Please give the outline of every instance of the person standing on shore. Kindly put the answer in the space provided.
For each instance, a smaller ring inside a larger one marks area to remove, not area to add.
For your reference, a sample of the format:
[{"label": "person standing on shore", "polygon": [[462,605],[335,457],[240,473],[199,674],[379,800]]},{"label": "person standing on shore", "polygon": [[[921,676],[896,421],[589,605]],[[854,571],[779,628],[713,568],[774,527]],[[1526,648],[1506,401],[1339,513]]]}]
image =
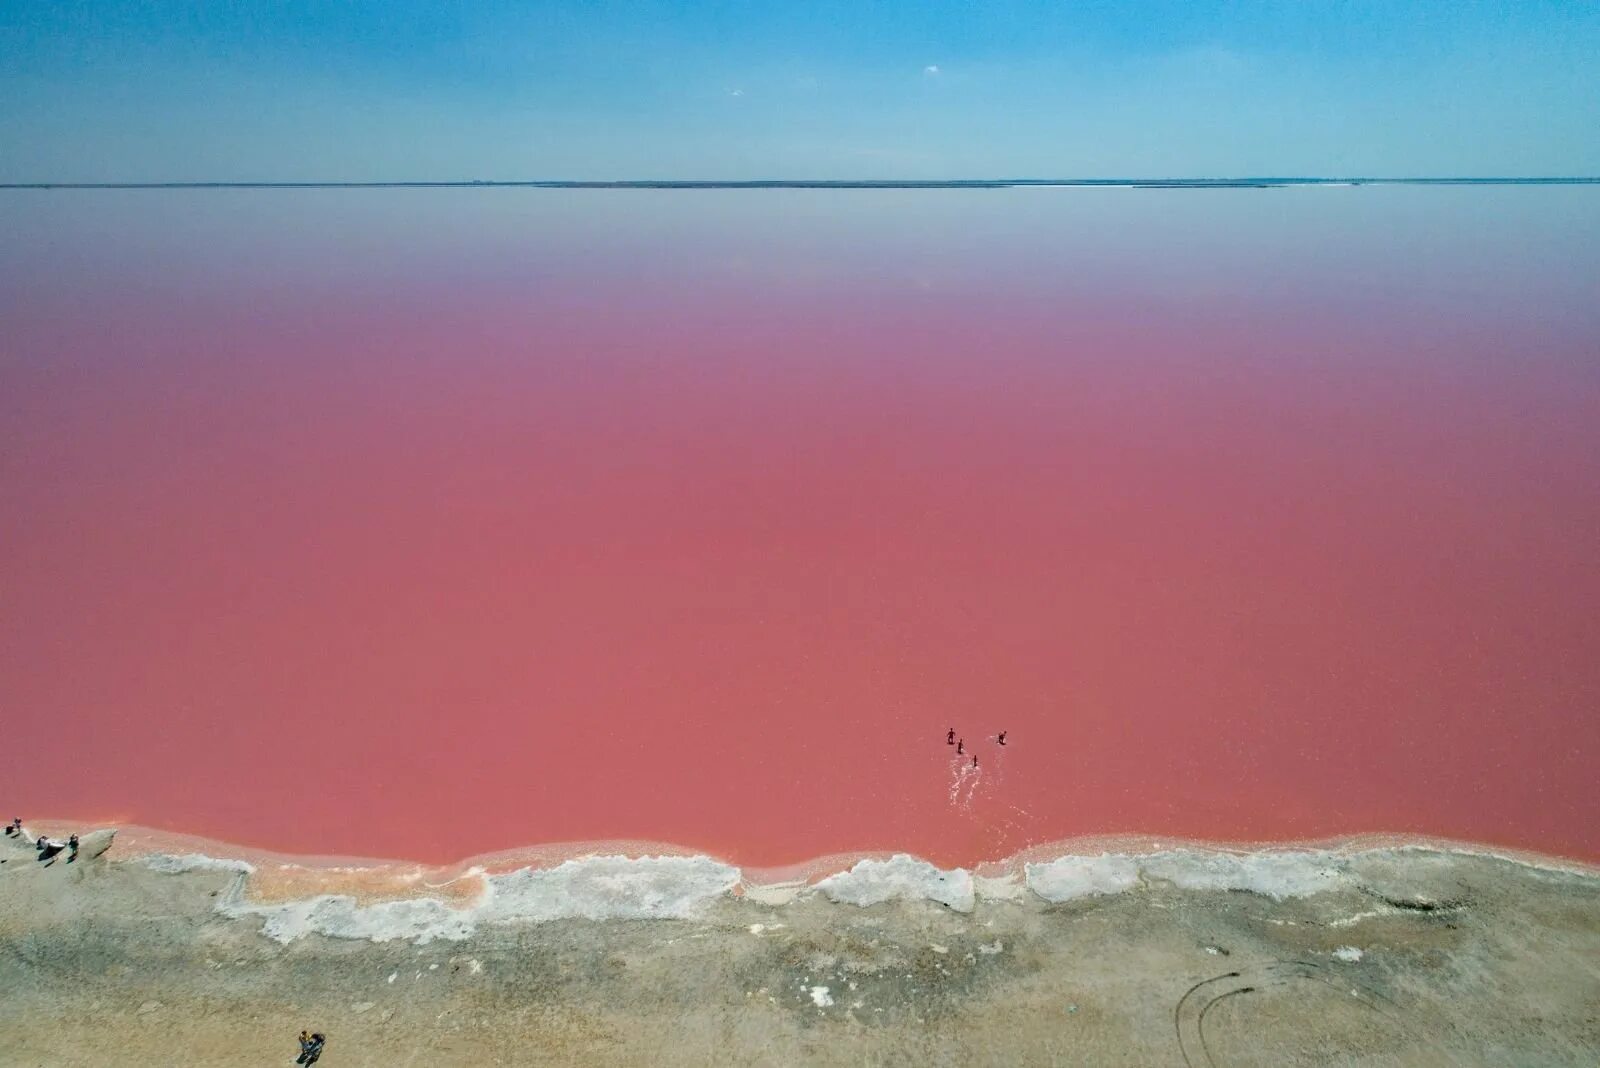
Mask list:
[{"label": "person standing on shore", "polygon": [[312,1065],[318,1060],[326,1042],[325,1036],[320,1033],[309,1033],[303,1029],[299,1037],[301,1052],[295,1063],[299,1065]]}]

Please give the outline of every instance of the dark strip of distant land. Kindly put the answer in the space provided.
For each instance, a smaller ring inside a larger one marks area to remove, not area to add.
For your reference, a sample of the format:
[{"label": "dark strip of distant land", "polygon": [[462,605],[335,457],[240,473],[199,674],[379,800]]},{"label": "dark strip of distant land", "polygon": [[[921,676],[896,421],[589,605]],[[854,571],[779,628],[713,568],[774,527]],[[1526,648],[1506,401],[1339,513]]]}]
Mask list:
[{"label": "dark strip of distant land", "polygon": [[742,190],[781,189],[834,190],[899,190],[1064,188],[1220,189],[1388,185],[1431,186],[1563,186],[1600,185],[1600,177],[1351,177],[1238,177],[1230,178],[1152,178],[1056,179],[1030,178],[902,180],[807,179],[736,180],[499,180],[329,181],[151,181],[129,182],[0,182],[0,190],[26,190],[377,189],[519,188],[589,190]]}]

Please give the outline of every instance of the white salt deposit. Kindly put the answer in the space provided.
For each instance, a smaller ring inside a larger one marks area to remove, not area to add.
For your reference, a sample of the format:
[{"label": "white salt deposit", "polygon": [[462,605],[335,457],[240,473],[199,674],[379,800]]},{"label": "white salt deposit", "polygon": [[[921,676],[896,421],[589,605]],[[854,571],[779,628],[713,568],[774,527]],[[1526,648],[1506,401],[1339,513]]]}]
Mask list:
[{"label": "white salt deposit", "polygon": [[1025,865],[1027,884],[1039,896],[1053,902],[1129,890],[1144,880],[1165,881],[1183,889],[1216,891],[1237,890],[1260,894],[1275,900],[1305,896],[1340,887],[1350,881],[1342,858],[1332,853],[1314,851],[1233,853],[1177,849],[1143,855],[1102,854],[1097,857],[1062,857],[1049,862]]},{"label": "white salt deposit", "polygon": [[1328,921],[1326,926],[1333,928],[1338,928],[1354,926],[1367,919],[1390,914],[1391,910],[1383,909],[1361,911],[1351,916]]},{"label": "white salt deposit", "polygon": [[[161,873],[226,872],[239,876],[217,906],[227,916],[260,920],[263,934],[285,943],[310,935],[375,941],[457,941],[470,937],[480,925],[576,919],[678,919],[692,917],[741,886],[740,870],[705,856],[641,857],[595,856],[567,861],[550,869],[524,869],[484,878],[485,889],[477,901],[460,906],[427,896],[363,905],[350,896],[328,895],[284,903],[260,904],[249,901],[243,892],[251,864],[195,854],[143,856],[140,862]],[[1070,856],[1024,865],[1021,876],[975,877],[965,869],[944,870],[907,854],[864,860],[807,888],[803,881],[742,886],[746,899],[775,906],[817,892],[838,903],[866,906],[895,901],[935,901],[961,912],[972,912],[979,897],[988,902],[1017,901],[1034,895],[1052,903],[1120,893],[1154,881],[1196,891],[1245,891],[1280,900],[1361,884],[1385,865],[1426,863],[1429,855],[1418,846],[1345,853],[1302,849],[1248,852],[1178,848],[1143,853]],[[1329,923],[1334,927],[1351,926],[1384,910],[1372,910]],[[756,936],[784,925],[758,922],[748,929]]]},{"label": "white salt deposit", "polygon": [[777,906],[787,904],[810,891],[803,879],[783,882],[764,884],[744,882],[742,886],[743,896],[746,900],[761,904]]},{"label": "white salt deposit", "polygon": [[1107,854],[1096,857],[1063,857],[1041,864],[1028,863],[1024,868],[1026,885],[1036,894],[1048,901],[1060,902],[1083,897],[1123,892],[1137,885],[1139,878],[1139,866],[1136,858]]},{"label": "white salt deposit", "polygon": [[[486,891],[476,903],[459,907],[429,896],[364,905],[348,895],[325,895],[288,903],[256,904],[244,898],[241,884],[218,904],[219,910],[232,917],[259,919],[264,935],[285,943],[311,934],[382,942],[400,940],[423,944],[436,940],[458,941],[470,937],[481,923],[545,922],[562,919],[659,919],[691,917],[741,884],[739,869],[707,857],[651,857],[597,856],[567,861],[551,869],[525,869],[486,878]],[[867,859],[817,883],[814,889],[834,902],[868,906],[893,901],[936,901],[960,912],[971,912],[980,893],[987,900],[1013,900],[1029,891],[1052,903],[1126,891],[1149,879],[1197,890],[1246,890],[1278,899],[1310,894],[1339,885],[1347,878],[1335,854],[1309,852],[1238,854],[1180,849],[1143,855],[1069,856],[1025,866],[1025,876],[976,879],[965,869],[943,870],[926,861],[902,853],[885,860]],[[187,854],[147,856],[144,863],[161,872],[225,871],[243,875],[254,870],[246,862]]]},{"label": "white salt deposit", "polygon": [[1277,900],[1307,896],[1342,885],[1347,880],[1337,857],[1327,852],[1266,852],[1241,854],[1178,849],[1141,858],[1141,871],[1145,877],[1167,881],[1183,889],[1204,890],[1244,890]]},{"label": "white salt deposit", "polygon": [[1340,961],[1348,963],[1354,963],[1358,962],[1363,958],[1364,954],[1362,950],[1358,948],[1349,946],[1343,946],[1336,948],[1333,952],[1333,956]]},{"label": "white salt deposit", "polygon": [[196,871],[218,871],[248,874],[254,871],[253,866],[241,860],[220,859],[197,853],[176,855],[164,854],[150,854],[141,858],[146,866],[156,871],[168,874],[178,874]]},{"label": "white salt deposit", "polygon": [[[570,918],[601,919],[686,918],[732,889],[739,882],[739,870],[705,857],[644,857],[601,856],[567,861],[552,869],[524,869],[486,879],[487,889],[479,901],[461,908],[427,896],[365,905],[346,895],[325,895],[286,903],[256,904],[244,898],[242,883],[219,903],[218,910],[231,917],[259,919],[265,936],[284,943],[309,935],[387,942],[401,939],[423,945],[435,940],[459,941],[471,937],[480,923],[541,922]],[[157,870],[180,872],[204,868],[180,857]]]},{"label": "white salt deposit", "polygon": [[221,912],[231,917],[261,919],[263,935],[285,944],[310,934],[378,942],[402,940],[423,944],[439,939],[456,940],[468,938],[476,927],[470,910],[457,910],[436,899],[422,898],[361,906],[353,896],[329,895],[280,904],[255,905],[236,895],[218,905]]},{"label": "white salt deposit", "polygon": [[979,900],[1016,902],[1026,900],[1030,894],[1023,880],[1016,875],[1008,874],[997,877],[973,876],[973,882],[976,895]]},{"label": "white salt deposit", "polygon": [[835,902],[866,906],[892,901],[933,900],[961,912],[971,912],[976,902],[972,875],[966,869],[942,870],[930,863],[904,854],[896,854],[888,860],[863,859],[850,869],[819,881],[815,888]]},{"label": "white salt deposit", "polygon": [[488,892],[478,911],[489,922],[522,921],[538,922],[568,918],[604,919],[621,918],[686,918],[710,902],[729,893],[740,882],[740,870],[707,857],[649,857],[598,856],[566,861],[553,869],[522,869],[505,875],[488,877]]},{"label": "white salt deposit", "polygon": [[809,991],[813,1004],[820,1008],[831,1007],[834,1003],[828,986],[812,986]]}]

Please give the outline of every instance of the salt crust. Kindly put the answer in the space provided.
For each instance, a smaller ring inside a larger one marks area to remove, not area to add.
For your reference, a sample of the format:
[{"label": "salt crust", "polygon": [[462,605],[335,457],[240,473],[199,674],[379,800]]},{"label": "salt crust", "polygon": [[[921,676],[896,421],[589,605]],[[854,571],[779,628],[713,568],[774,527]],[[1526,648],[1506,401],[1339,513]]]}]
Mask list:
[{"label": "salt crust", "polygon": [[257,904],[246,899],[242,877],[218,906],[229,917],[261,919],[263,934],[284,944],[311,934],[382,942],[402,940],[423,944],[439,939],[457,941],[470,937],[481,923],[546,922],[563,919],[689,918],[712,901],[728,894],[739,882],[739,870],[706,857],[648,857],[599,856],[567,861],[550,869],[525,869],[486,877],[487,891],[474,903],[459,908],[429,896],[363,905],[351,896],[327,895],[287,903]]},{"label": "salt crust", "polygon": [[1124,892],[1146,881],[1164,882],[1185,890],[1245,891],[1280,900],[1337,889],[1351,882],[1347,866],[1351,856],[1324,851],[1298,851],[1238,853],[1177,849],[1142,855],[1105,853],[1098,856],[1071,856],[1024,866],[1027,887],[1046,901],[1059,902],[1085,897]]},{"label": "salt crust", "polygon": [[[259,920],[263,934],[284,944],[309,935],[383,942],[401,940],[418,943],[466,940],[482,925],[573,920],[692,918],[741,887],[741,870],[705,856],[594,856],[568,860],[550,869],[525,868],[484,878],[486,889],[476,901],[462,906],[425,896],[366,904],[346,895],[326,895],[282,903],[253,903],[244,892],[251,864],[191,853],[182,855],[152,854],[139,859],[147,866],[162,873],[227,872],[237,877],[217,906],[225,916]],[[963,868],[947,870],[906,854],[863,860],[810,886],[778,884],[784,893],[767,894],[759,883],[742,886],[745,899],[775,907],[794,898],[820,895],[833,902],[866,907],[892,902],[930,901],[960,912],[971,912],[978,901],[1015,901],[1032,896],[1054,903],[1126,892],[1142,885],[1169,885],[1192,891],[1243,891],[1281,901],[1357,885],[1353,866],[1365,861],[1395,862],[1421,851],[1405,846],[1352,852],[1293,850],[1242,852],[1182,848],[1139,854],[1075,855],[1024,865],[1020,876],[977,877]]]},{"label": "salt crust", "polygon": [[868,906],[893,901],[932,900],[961,912],[970,912],[976,903],[973,876],[966,869],[942,870],[930,863],[904,854],[898,854],[887,860],[863,859],[848,870],[822,879],[815,888],[834,902]]},{"label": "salt crust", "polygon": [[255,870],[252,865],[240,860],[219,859],[196,853],[179,855],[153,854],[141,858],[147,866],[157,871],[169,874],[178,874],[196,871],[220,871],[250,874]]}]

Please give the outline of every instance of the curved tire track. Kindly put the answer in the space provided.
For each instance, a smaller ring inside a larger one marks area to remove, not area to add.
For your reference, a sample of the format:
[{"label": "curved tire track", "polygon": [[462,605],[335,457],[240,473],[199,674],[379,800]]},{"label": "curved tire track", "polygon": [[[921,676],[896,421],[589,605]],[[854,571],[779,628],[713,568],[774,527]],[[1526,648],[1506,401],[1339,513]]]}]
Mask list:
[{"label": "curved tire track", "polygon": [[1206,1032],[1206,1017],[1210,1010],[1225,999],[1243,996],[1305,982],[1319,983],[1339,992],[1357,994],[1357,1003],[1385,1018],[1401,1033],[1433,1049],[1448,1063],[1450,1055],[1408,1010],[1389,997],[1355,978],[1342,974],[1335,978],[1319,963],[1303,960],[1280,959],[1258,964],[1250,965],[1203,980],[1189,987],[1174,1006],[1173,1021],[1180,1052],[1186,1068],[1223,1068],[1209,1047]]}]

